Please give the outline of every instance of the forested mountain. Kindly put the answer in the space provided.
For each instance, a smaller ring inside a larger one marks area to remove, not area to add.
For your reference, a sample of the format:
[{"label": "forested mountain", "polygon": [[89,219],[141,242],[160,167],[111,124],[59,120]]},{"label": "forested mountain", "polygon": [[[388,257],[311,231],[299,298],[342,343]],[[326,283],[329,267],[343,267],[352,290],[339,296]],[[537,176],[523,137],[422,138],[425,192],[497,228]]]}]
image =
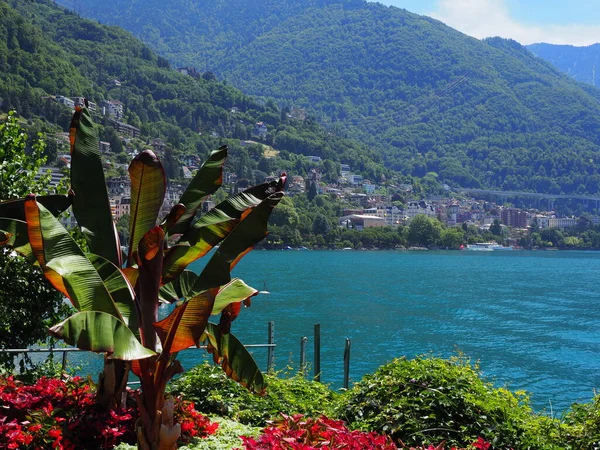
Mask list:
[{"label": "forested mountain", "polygon": [[466,36],[437,21],[396,8],[358,0],[216,0],[212,1],[188,0],[87,0],[76,4],[79,13],[127,28],[172,62],[211,71],[250,94],[273,98],[282,104],[308,107],[334,134],[355,136],[379,151],[387,166],[404,174],[422,175],[435,171],[441,180],[454,185],[559,193],[600,193],[600,91],[583,87],[513,41],[496,38],[480,41]]},{"label": "forested mountain", "polygon": [[600,86],[600,44],[596,44],[588,46],[580,47],[569,45],[559,45],[543,43],[536,43],[526,47],[535,55],[547,61],[566,74],[578,81],[590,84],[596,86]]},{"label": "forested mountain", "polygon": [[[197,73],[194,77],[178,73],[164,57],[159,56],[143,43],[124,30],[84,19],[49,0],[0,0],[0,110],[5,112],[13,108],[26,118],[42,117],[67,129],[71,113],[69,109],[42,98],[47,96],[62,95],[67,97],[84,96],[97,103],[104,99],[120,100],[125,108],[124,121],[141,129],[143,140],[149,142],[150,138],[162,137],[174,152],[203,156],[221,143],[228,142],[232,148],[230,162],[241,177],[251,179],[255,170],[257,179],[273,171],[294,168],[294,173],[305,174],[313,166],[304,158],[298,159],[294,154],[316,155],[326,160],[351,164],[356,171],[374,180],[380,180],[386,171],[368,146],[332,135],[310,118],[304,121],[291,119],[287,110],[282,110],[272,103],[260,102],[219,80],[211,73]],[[270,145],[275,139],[279,140],[280,157],[266,161],[257,149],[240,147],[240,140],[252,139]],[[266,133],[259,138],[252,133],[257,121],[264,122]],[[329,178],[335,178],[337,170],[330,164],[325,164]]]}]

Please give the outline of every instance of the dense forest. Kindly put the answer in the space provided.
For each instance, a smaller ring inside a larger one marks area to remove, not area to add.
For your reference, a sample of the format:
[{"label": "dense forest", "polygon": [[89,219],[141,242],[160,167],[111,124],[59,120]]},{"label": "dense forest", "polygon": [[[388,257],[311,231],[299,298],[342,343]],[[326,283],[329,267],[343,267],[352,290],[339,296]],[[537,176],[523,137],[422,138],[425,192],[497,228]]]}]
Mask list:
[{"label": "dense forest", "polygon": [[[164,57],[159,56],[143,43],[124,30],[85,19],[56,5],[51,0],[23,1],[0,1],[0,109],[5,112],[14,109],[38,131],[66,130],[70,120],[71,110],[50,100],[49,96],[84,96],[97,103],[104,99],[119,100],[124,106],[124,121],[142,130],[139,146],[147,145],[152,138],[163,138],[167,144],[166,165],[171,179],[180,177],[179,164],[174,163],[177,157],[194,154],[203,159],[209,151],[226,142],[231,146],[229,169],[250,182],[262,182],[265,176],[285,170],[304,176],[313,168],[319,167],[327,180],[337,180],[340,162],[351,165],[354,170],[369,179],[380,181],[392,172],[383,167],[380,157],[366,145],[329,133],[312,118],[297,120],[291,118],[288,109],[278,107],[275,103],[259,101],[242,93],[226,82],[220,81],[211,72],[197,73],[191,76],[178,73]],[[110,142],[114,153],[122,152],[122,145],[111,127],[103,126],[101,138]],[[267,133],[260,136],[254,134],[255,125],[259,120],[265,124]],[[276,146],[275,157],[265,158],[263,149]],[[299,155],[321,156],[322,161],[316,164]],[[257,143],[249,146],[239,145],[244,139]]]},{"label": "dense forest", "polygon": [[577,81],[590,84],[596,86],[600,86],[600,44],[596,44],[588,46],[578,47],[570,45],[561,45],[542,43],[528,45],[527,47],[533,54],[547,61],[563,72]]},{"label": "dense forest", "polygon": [[[465,36],[438,21],[397,8],[358,0],[267,0],[259,5],[249,0],[202,2],[193,0],[143,1],[91,0],[78,4],[78,13],[129,29],[175,65],[191,65],[224,78],[247,93],[274,99],[281,105],[307,107],[333,134],[358,138],[377,151],[388,168],[406,175],[422,176],[431,171],[438,174],[440,180],[452,186],[482,187],[555,193],[600,193],[600,90],[576,83],[514,41],[494,38],[483,41]],[[69,7],[73,2],[58,0]]]}]

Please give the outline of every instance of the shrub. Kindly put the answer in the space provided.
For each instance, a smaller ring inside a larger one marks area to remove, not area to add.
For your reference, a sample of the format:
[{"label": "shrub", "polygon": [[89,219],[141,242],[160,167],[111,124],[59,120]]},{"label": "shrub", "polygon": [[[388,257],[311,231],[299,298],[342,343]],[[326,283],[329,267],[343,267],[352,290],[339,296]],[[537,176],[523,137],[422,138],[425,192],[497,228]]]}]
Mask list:
[{"label": "shrub", "polygon": [[326,413],[337,394],[321,383],[310,381],[299,375],[288,378],[280,378],[274,374],[266,374],[267,390],[265,396],[258,396],[249,392],[231,380],[217,367],[206,363],[196,367],[179,378],[173,385],[171,389],[172,393],[193,401],[199,410],[207,414],[213,414],[233,419],[245,424],[257,426],[265,426],[268,420],[276,416],[281,412],[288,414],[302,414],[313,416]]},{"label": "shrub", "polygon": [[[77,377],[66,380],[50,378],[41,378],[35,384],[27,386],[11,377],[6,378],[0,377],[0,448],[14,449],[41,448],[74,449],[80,448],[93,449],[111,449],[120,442],[135,443],[134,424],[138,416],[134,395],[135,391],[129,391],[124,405],[109,412],[100,411],[96,406],[94,388],[90,381]],[[182,427],[182,441],[187,443],[193,436],[202,437],[215,432],[218,425],[211,423],[194,409],[193,403],[178,399],[175,404],[175,415]]]},{"label": "shrub", "polygon": [[242,436],[245,450],[293,450],[297,449],[307,450],[321,448],[331,450],[341,449],[348,450],[396,450],[396,447],[387,436],[382,435],[372,432],[350,431],[342,421],[330,419],[324,416],[314,419],[300,415],[288,416],[284,415],[282,419],[264,429],[263,434],[257,439]]},{"label": "shrub", "polygon": [[477,441],[480,436],[497,448],[557,448],[540,433],[540,428],[549,424],[548,419],[539,418],[532,413],[527,395],[522,392],[514,394],[504,389],[498,389],[481,379],[477,366],[473,367],[467,359],[458,356],[449,360],[430,357],[419,357],[413,360],[397,359],[379,368],[374,374],[365,376],[363,380],[355,385],[337,405],[337,417],[343,418],[354,428],[388,433],[398,442],[414,445],[433,442],[447,441],[448,445],[463,447]]},{"label": "shrub", "polygon": [[584,404],[573,404],[570,411],[565,417],[564,421],[566,426],[562,437],[572,448],[579,449],[595,449],[600,447],[600,396],[595,396],[592,402]]}]

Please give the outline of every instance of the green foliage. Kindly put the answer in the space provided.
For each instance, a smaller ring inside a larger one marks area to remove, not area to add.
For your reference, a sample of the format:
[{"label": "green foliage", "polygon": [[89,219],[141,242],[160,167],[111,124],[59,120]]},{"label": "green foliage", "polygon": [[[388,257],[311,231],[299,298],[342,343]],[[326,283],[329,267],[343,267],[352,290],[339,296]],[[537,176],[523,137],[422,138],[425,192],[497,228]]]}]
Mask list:
[{"label": "green foliage", "polygon": [[[60,320],[68,311],[61,294],[55,291],[38,268],[4,248],[0,248],[0,318],[0,348],[26,348],[39,341],[47,339],[47,327]],[[17,115],[14,111],[10,111],[5,121],[0,126],[0,200],[15,199],[33,192],[42,193],[46,191],[48,178],[43,176],[38,180],[34,179],[45,160],[42,155],[45,145],[41,137],[28,148],[28,137],[19,123]],[[10,370],[14,368],[13,355],[0,352],[0,365]],[[21,370],[25,370],[25,362],[31,362],[27,357],[21,364]]]},{"label": "green foliage", "polygon": [[[215,417],[210,420],[218,424],[217,432],[205,438],[193,439],[191,443],[178,447],[179,450],[230,450],[236,448],[242,448],[243,443],[239,436],[258,437],[261,429],[257,427],[248,426],[235,421],[220,417]],[[137,446],[122,443],[114,448],[117,450],[137,450]]]},{"label": "green foliage", "polygon": [[46,144],[40,135],[28,150],[28,138],[20,124],[15,111],[9,111],[6,121],[0,124],[0,200],[7,200],[21,197],[31,192],[42,193],[46,191],[49,176],[43,176],[36,180],[40,167],[45,163],[46,159],[43,155]]},{"label": "green foliage", "polygon": [[218,428],[216,433],[205,438],[197,439],[188,445],[179,448],[179,450],[230,450],[236,448],[242,448],[242,443],[241,436],[257,437],[260,432],[260,428],[242,424],[238,422],[224,418],[211,418],[212,421],[218,423]]},{"label": "green foliage", "polygon": [[569,432],[566,436],[566,441],[575,449],[589,449],[598,447],[600,444],[600,396],[596,395],[592,402],[584,404],[573,404],[570,410],[563,421],[570,427]]},{"label": "green foliage", "polygon": [[526,394],[522,392],[512,393],[505,389],[494,388],[492,384],[481,379],[477,366],[473,366],[463,357],[454,357],[450,361],[426,356],[411,360],[397,359],[379,368],[374,374],[366,376],[349,391],[338,403],[337,414],[356,428],[388,433],[395,439],[410,445],[418,445],[445,440],[451,445],[465,446],[475,441],[479,435],[493,444],[494,448],[558,449],[547,436],[539,433],[542,428],[551,429],[555,424],[547,418],[539,418],[533,415]]},{"label": "green foliage", "polygon": [[275,374],[266,374],[267,388],[266,396],[259,396],[252,394],[232,381],[217,367],[207,364],[202,364],[187,372],[173,384],[171,389],[172,393],[193,401],[198,409],[204,413],[217,415],[230,418],[245,424],[256,426],[265,426],[268,420],[275,417],[281,412],[288,414],[294,414],[299,413],[315,417],[326,412],[337,395],[324,385],[313,381],[309,381],[300,375],[295,375],[289,378],[280,378]]},{"label": "green foliage", "polygon": [[464,245],[465,239],[463,231],[460,228],[454,227],[442,229],[440,240],[440,244],[443,248],[450,249],[457,249],[461,248],[461,245]]},{"label": "green foliage", "polygon": [[[0,348],[27,348],[31,345],[48,337],[47,332],[48,327],[67,315],[69,309],[63,300],[62,295],[55,290],[46,279],[39,268],[33,266],[21,257],[12,254],[6,249],[0,248],[0,318]],[[10,369],[14,368],[13,355],[5,353],[0,353],[0,365]]]},{"label": "green foliage", "polygon": [[425,247],[429,247],[439,244],[443,226],[439,220],[422,215],[417,215],[410,222],[408,233],[408,240],[409,244]]}]

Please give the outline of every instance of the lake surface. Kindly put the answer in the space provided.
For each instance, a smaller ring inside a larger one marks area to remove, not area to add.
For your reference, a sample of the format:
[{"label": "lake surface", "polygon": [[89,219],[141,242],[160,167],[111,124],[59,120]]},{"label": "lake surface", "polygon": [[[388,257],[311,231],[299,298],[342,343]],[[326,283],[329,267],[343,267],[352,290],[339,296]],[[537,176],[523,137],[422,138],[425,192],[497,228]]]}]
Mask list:
[{"label": "lake surface", "polygon": [[[301,336],[308,336],[308,361],[312,362],[313,324],[321,323],[321,358],[322,380],[336,388],[341,387],[343,378],[343,352],[346,337],[352,340],[350,379],[355,381],[393,358],[430,353],[447,358],[461,351],[473,361],[479,361],[481,370],[490,381],[513,390],[524,389],[531,393],[533,406],[538,410],[560,412],[576,401],[590,401],[595,387],[600,387],[600,252],[515,252],[299,251],[254,251],[247,255],[234,270],[234,274],[258,289],[268,288],[271,294],[254,297],[251,309],[244,309],[231,330],[246,344],[266,343],[267,339],[267,321],[275,321],[276,370],[284,370],[289,364],[298,369]],[[189,368],[202,359],[202,351],[186,351],[179,355],[185,368]],[[253,352],[261,368],[266,367],[266,350],[260,349]],[[202,265],[198,264],[191,269],[199,270]]]}]

